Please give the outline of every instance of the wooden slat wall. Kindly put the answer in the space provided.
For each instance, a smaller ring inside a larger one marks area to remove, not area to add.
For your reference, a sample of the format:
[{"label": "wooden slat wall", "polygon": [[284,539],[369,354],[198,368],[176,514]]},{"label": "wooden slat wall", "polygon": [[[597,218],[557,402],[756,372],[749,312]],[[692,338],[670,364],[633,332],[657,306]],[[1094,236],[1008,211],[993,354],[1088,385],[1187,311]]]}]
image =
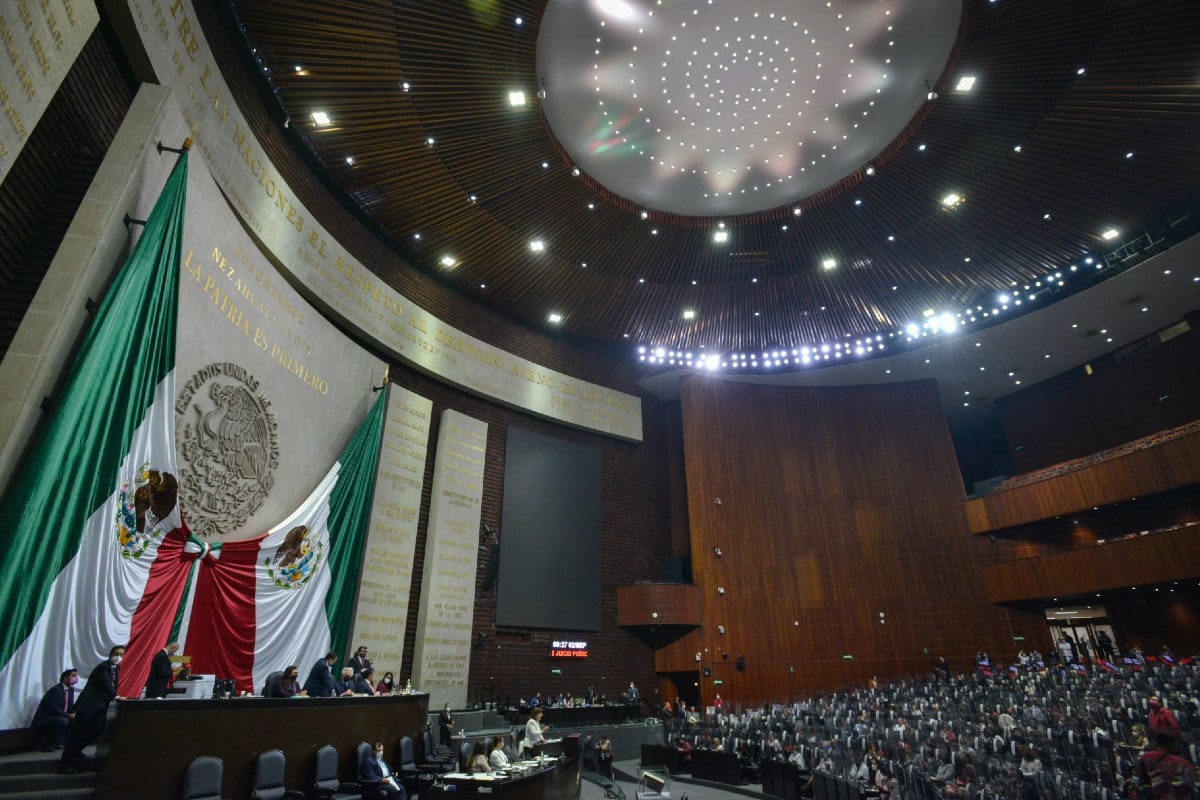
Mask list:
[{"label": "wooden slat wall", "polygon": [[1167,533],[1156,534],[1034,558],[1028,558],[984,567],[983,573],[988,599],[997,603],[1104,592],[1112,589],[1194,578],[1200,574],[1200,526]]},{"label": "wooden slat wall", "polygon": [[679,625],[699,625],[701,621],[701,609],[699,588],[693,585],[663,583],[619,587],[617,591],[617,624],[623,626]]},{"label": "wooden slat wall", "polygon": [[1200,482],[1200,432],[1139,450],[1074,472],[965,502],[970,533],[983,533],[1105,505],[1139,496],[1160,492]]},{"label": "wooden slat wall", "polygon": [[[964,670],[980,647],[1002,660],[1014,657],[1013,634],[1039,644],[1045,640],[1045,625],[1037,616],[991,606],[983,590],[977,542],[966,534],[962,484],[934,382],[815,389],[759,386],[694,377],[685,382],[682,397],[694,578],[701,588],[705,626],[701,633],[672,647],[671,660],[682,662],[699,650],[714,674],[701,682],[705,703],[714,695],[713,679],[723,679],[722,696],[744,702],[795,697],[813,691],[863,683],[871,676],[888,677],[927,672],[940,654]],[[735,670],[737,656],[746,656],[746,671]]]}]

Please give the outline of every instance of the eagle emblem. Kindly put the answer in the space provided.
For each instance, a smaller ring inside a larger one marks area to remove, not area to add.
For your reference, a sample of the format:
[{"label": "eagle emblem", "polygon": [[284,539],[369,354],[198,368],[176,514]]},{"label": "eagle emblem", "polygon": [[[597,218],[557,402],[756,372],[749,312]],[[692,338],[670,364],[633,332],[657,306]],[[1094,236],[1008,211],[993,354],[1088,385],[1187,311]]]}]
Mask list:
[{"label": "eagle emblem", "polygon": [[176,477],[171,473],[150,468],[148,463],[143,465],[136,480],[132,485],[127,481],[122,484],[116,503],[114,531],[123,559],[138,559],[154,541],[161,538],[166,532],[162,523],[176,507],[178,496],[178,483]]},{"label": "eagle emblem", "polygon": [[287,590],[298,588],[306,584],[315,573],[323,559],[324,551],[324,544],[319,538],[310,535],[310,530],[307,526],[299,525],[290,530],[282,543],[275,551],[273,555],[264,559],[264,566],[268,576],[277,587]]}]

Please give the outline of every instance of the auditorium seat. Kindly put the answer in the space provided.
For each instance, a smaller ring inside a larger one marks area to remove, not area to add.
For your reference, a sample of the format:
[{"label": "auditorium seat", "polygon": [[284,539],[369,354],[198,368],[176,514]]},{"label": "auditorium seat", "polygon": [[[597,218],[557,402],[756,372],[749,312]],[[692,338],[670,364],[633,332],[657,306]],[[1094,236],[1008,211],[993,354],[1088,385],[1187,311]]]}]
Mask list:
[{"label": "auditorium seat", "polygon": [[275,749],[262,752],[255,761],[251,794],[252,800],[282,800],[286,798],[304,798],[304,792],[286,789],[284,782],[286,759],[282,751]]},{"label": "auditorium seat", "polygon": [[[356,781],[354,785],[361,793],[363,800],[375,800],[382,796],[380,789],[380,781],[366,780],[362,778],[366,761],[374,757],[374,746],[370,743],[363,741],[356,748],[355,762],[357,771]],[[350,783],[345,785],[349,787]]]},{"label": "auditorium seat", "polygon": [[314,796],[323,800],[362,800],[362,796],[355,783],[343,783],[338,777],[338,752],[332,745],[324,745],[318,750],[316,758],[314,789]]},{"label": "auditorium seat", "polygon": [[441,753],[436,749],[431,731],[427,728],[422,735],[422,758],[417,764],[418,768],[427,767],[430,771],[445,772],[454,769],[454,756],[447,750]]},{"label": "auditorium seat", "polygon": [[202,756],[193,760],[187,769],[184,777],[183,788],[181,796],[182,800],[222,800],[221,787],[223,772],[223,762],[220,758],[211,756]]},{"label": "auditorium seat", "polygon": [[273,694],[273,690],[281,680],[283,673],[282,671],[273,671],[265,679],[261,694],[265,697],[271,697]]}]

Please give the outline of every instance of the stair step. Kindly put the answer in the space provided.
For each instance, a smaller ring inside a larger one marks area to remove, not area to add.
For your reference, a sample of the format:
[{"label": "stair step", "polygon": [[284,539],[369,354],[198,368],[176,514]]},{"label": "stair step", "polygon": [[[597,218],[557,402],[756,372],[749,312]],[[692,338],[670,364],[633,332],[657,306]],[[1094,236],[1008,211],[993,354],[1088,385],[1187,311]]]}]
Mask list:
[{"label": "stair step", "polygon": [[41,772],[22,775],[6,775],[0,776],[0,796],[17,791],[33,790],[42,791],[61,789],[89,788],[94,789],[97,783],[97,776],[95,772],[87,771],[68,775],[62,774]]}]

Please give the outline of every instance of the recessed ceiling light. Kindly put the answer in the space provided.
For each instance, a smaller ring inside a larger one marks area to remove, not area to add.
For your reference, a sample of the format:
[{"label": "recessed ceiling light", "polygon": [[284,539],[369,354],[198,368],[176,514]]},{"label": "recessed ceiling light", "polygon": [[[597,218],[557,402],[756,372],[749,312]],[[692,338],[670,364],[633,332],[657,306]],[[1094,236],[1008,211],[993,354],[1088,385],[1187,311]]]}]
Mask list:
[{"label": "recessed ceiling light", "polygon": [[303,67],[302,66],[297,64],[294,68],[295,72],[299,73],[303,71]]},{"label": "recessed ceiling light", "polygon": [[401,86],[402,90],[406,92],[410,90],[411,87],[409,82],[405,81],[400,84],[402,85]]},{"label": "recessed ceiling light", "polygon": [[330,118],[326,112],[318,111],[311,114],[312,118],[315,123],[322,126],[330,124]]},{"label": "recessed ceiling light", "polygon": [[345,159],[346,164],[349,165],[353,165],[354,163],[354,157],[352,156],[347,156]]},{"label": "recessed ceiling light", "polygon": [[449,254],[444,254],[441,258],[439,263],[444,267],[449,268],[456,266],[458,262],[453,256]]},{"label": "recessed ceiling light", "polygon": [[521,16],[517,16],[514,20],[515,25],[520,26],[522,26],[524,21],[522,17]]},{"label": "recessed ceiling light", "polygon": [[962,76],[956,86],[956,91],[966,92],[971,91],[976,81],[975,76]]},{"label": "recessed ceiling light", "polygon": [[685,320],[692,320],[695,318],[696,314],[695,310],[691,309],[684,310],[682,315]]},{"label": "recessed ceiling light", "polygon": [[545,245],[544,241],[539,239],[535,239],[530,241],[529,246],[532,252],[543,252],[545,249]]},{"label": "recessed ceiling light", "polygon": [[713,237],[714,242],[719,243],[723,243],[728,241],[729,236],[729,232],[726,230],[718,230],[714,232]]},{"label": "recessed ceiling light", "polygon": [[562,314],[555,312],[551,312],[548,316],[548,321],[553,324],[561,323],[562,319]]},{"label": "recessed ceiling light", "polygon": [[836,260],[832,258],[827,258],[822,261],[822,267],[827,270],[831,270],[835,268],[837,264]]},{"label": "recessed ceiling light", "polygon": [[943,197],[941,201],[943,205],[949,208],[957,205],[962,201],[962,197],[956,193],[949,193]]},{"label": "recessed ceiling light", "polygon": [[1102,233],[1101,235],[1104,240],[1109,241],[1118,237],[1120,233],[1115,229],[1110,228]]},{"label": "recessed ceiling light", "polygon": [[515,107],[526,106],[526,96],[523,91],[515,90],[509,92],[508,95],[510,106]]}]

